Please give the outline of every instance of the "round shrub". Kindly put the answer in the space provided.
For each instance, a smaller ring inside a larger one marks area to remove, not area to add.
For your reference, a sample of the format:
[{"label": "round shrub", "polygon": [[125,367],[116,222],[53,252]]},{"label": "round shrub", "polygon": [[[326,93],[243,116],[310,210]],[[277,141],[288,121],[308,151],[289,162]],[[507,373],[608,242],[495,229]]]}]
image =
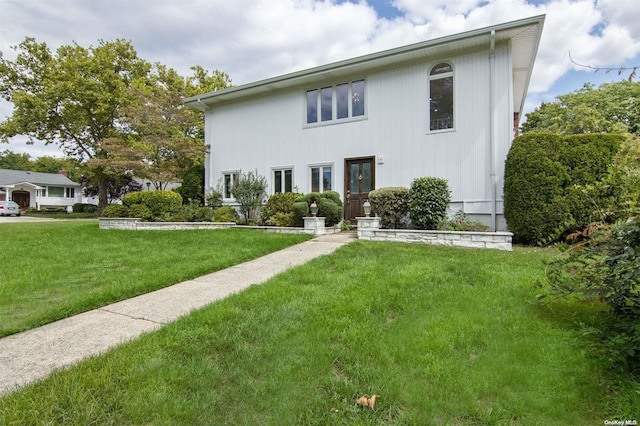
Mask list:
[{"label": "round shrub", "polygon": [[368,197],[373,209],[378,217],[380,217],[382,228],[393,229],[404,228],[408,211],[408,199],[409,189],[404,187],[385,187],[369,192]]},{"label": "round shrub", "polygon": [[451,197],[447,181],[445,179],[433,177],[422,177],[414,180],[411,185],[408,195],[408,209],[410,217],[415,227],[419,229],[437,229],[438,223],[446,218],[447,209],[450,203]]},{"label": "round shrub", "polygon": [[122,200],[123,204],[128,207],[139,204],[147,206],[151,211],[154,218],[166,217],[166,214],[171,214],[179,212],[182,205],[182,197],[174,191],[160,190],[154,191],[143,191],[133,192],[125,195]]},{"label": "round shrub", "polygon": [[240,219],[238,214],[235,209],[230,206],[223,206],[218,208],[214,210],[213,221],[216,222],[231,222],[238,223]]},{"label": "round shrub", "polygon": [[321,193],[321,198],[325,198],[330,200],[337,205],[340,206],[342,205],[342,201],[338,192],[330,190],[328,190]]},{"label": "round shrub", "polygon": [[[300,194],[289,192],[283,193],[276,193],[270,196],[265,205],[261,207],[260,215],[262,222],[269,225],[282,226],[293,226],[293,206],[294,202],[300,195]],[[277,220],[278,224],[275,223]]]},{"label": "round shrub", "polygon": [[176,192],[164,190],[158,190],[156,191],[149,191],[143,192],[143,202],[152,212],[155,216],[164,213],[175,213],[179,211],[183,202],[182,197]]},{"label": "round shrub", "polygon": [[296,200],[293,205],[294,226],[303,226],[303,218],[310,216],[309,204],[303,199],[301,200]]},{"label": "round shrub", "polygon": [[342,220],[343,212],[342,202],[336,192],[332,191],[326,191],[322,193],[312,192],[297,198],[293,204],[294,222],[297,226],[302,226],[304,217],[310,216],[310,211],[309,207],[314,201],[318,207],[317,217],[325,217],[325,226],[333,226],[337,224]]},{"label": "round shrub", "polygon": [[295,220],[294,211],[287,213],[282,212],[278,212],[271,216],[268,224],[275,226],[282,227],[290,227],[294,226]]},{"label": "round shrub", "polygon": [[200,222],[209,222],[213,221],[214,211],[214,209],[210,207],[206,206],[201,206],[196,209],[195,216],[195,221]]},{"label": "round shrub", "polygon": [[139,218],[143,221],[151,221],[153,216],[151,210],[147,206],[140,204],[132,204],[128,209],[128,216],[134,218]]},{"label": "round shrub", "polygon": [[319,206],[318,215],[321,217],[325,217],[325,226],[333,226],[337,224],[342,220],[343,214],[342,206],[335,203],[332,199],[323,197],[318,200],[318,208]]},{"label": "round shrub", "polygon": [[[145,192],[143,191],[134,191],[136,192],[132,192],[128,193],[122,197],[122,204],[128,207],[129,207],[136,204],[144,204],[143,199]],[[151,191],[146,191],[147,193]]]},{"label": "round shrub", "polygon": [[119,218],[128,217],[128,209],[126,206],[119,204],[111,204],[106,206],[102,212],[102,217],[109,218]]}]

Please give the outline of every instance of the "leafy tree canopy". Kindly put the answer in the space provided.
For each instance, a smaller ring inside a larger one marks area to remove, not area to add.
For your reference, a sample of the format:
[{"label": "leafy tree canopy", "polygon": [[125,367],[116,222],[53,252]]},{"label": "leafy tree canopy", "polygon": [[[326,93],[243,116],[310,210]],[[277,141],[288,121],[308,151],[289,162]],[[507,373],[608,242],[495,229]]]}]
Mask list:
[{"label": "leafy tree canopy", "polygon": [[9,150],[5,150],[0,152],[0,169],[19,170],[31,170],[31,159],[29,154],[23,153],[24,154],[15,153]]},{"label": "leafy tree canopy", "polygon": [[621,133],[628,132],[640,136],[640,82],[634,81],[621,81],[613,83],[606,83],[596,88],[590,84],[586,84],[580,89],[567,94],[558,96],[553,102],[544,103],[526,116],[526,120],[521,127],[522,133],[533,132],[539,132],[565,134],[596,133]]},{"label": "leafy tree canopy", "polygon": [[79,182],[83,181],[84,167],[80,162],[71,158],[59,158],[48,156],[39,157],[32,160],[30,155],[26,153],[19,154],[8,150],[0,151],[0,169],[21,170],[48,173],[58,173],[62,171],[66,171],[69,178],[74,181]]},{"label": "leafy tree canopy", "polygon": [[155,182],[162,182],[176,175],[180,168],[188,168],[195,157],[203,155],[202,141],[195,143],[192,139],[202,139],[202,117],[182,106],[179,98],[190,94],[225,87],[231,82],[226,74],[216,71],[210,75],[201,67],[193,67],[194,76],[184,79],[174,71],[158,64],[153,65],[139,57],[131,43],[120,39],[111,42],[99,41],[98,45],[86,48],[78,45],[62,46],[52,53],[45,43],[38,43],[32,38],[27,38],[14,49],[19,53],[13,62],[0,57],[0,95],[15,106],[12,115],[0,124],[0,141],[6,142],[12,136],[27,135],[31,143],[37,141],[58,144],[67,155],[87,164],[87,176],[98,189],[99,207],[103,208],[107,205],[109,182],[133,171],[140,171]]},{"label": "leafy tree canopy", "polygon": [[[122,109],[133,102],[127,91],[136,81],[145,79],[151,65],[138,57],[131,43],[123,40],[111,42],[100,41],[97,47],[84,48],[75,43],[69,46],[62,46],[53,54],[45,43],[38,43],[32,38],[27,38],[14,48],[18,53],[16,60],[11,61],[0,58],[0,95],[15,106],[12,116],[0,124],[0,137],[5,141],[15,135],[27,135],[32,143],[36,140],[58,144],[68,156],[83,161],[108,158],[109,153],[103,142],[118,132],[118,121],[122,114]],[[107,182],[110,175],[101,167],[96,167],[93,171],[99,189],[99,206],[104,207],[107,203]]]},{"label": "leafy tree canopy", "polygon": [[197,77],[183,78],[173,70],[159,64],[155,64],[149,74],[148,79],[140,84],[134,84],[129,90],[130,95],[135,102],[124,108],[121,120],[123,127],[121,134],[105,141],[111,154],[109,158],[91,160],[94,164],[113,169],[119,168],[121,172],[132,171],[135,175],[150,180],[156,189],[165,189],[168,183],[182,181],[185,172],[204,161],[205,147],[203,139],[203,122],[201,113],[183,105],[182,99],[187,93],[201,90],[193,86],[193,82],[209,87],[222,88],[228,86],[229,80],[226,74],[215,72],[209,77],[201,67],[194,67]]}]

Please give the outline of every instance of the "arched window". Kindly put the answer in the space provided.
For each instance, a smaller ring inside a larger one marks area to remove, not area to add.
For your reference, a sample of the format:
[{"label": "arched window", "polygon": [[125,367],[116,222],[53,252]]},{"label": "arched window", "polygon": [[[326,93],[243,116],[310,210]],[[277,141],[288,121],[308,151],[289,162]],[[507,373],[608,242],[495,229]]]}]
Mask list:
[{"label": "arched window", "polygon": [[429,120],[430,124],[430,130],[434,131],[446,129],[452,129],[454,125],[453,100],[453,68],[449,63],[442,62],[434,66],[431,70],[429,76],[429,84],[430,112]]}]

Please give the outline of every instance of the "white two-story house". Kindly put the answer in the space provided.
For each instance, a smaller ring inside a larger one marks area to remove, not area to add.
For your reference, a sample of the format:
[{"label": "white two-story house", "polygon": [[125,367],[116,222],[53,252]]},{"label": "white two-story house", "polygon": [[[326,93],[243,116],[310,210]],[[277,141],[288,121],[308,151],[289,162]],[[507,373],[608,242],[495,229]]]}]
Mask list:
[{"label": "white two-story house", "polygon": [[345,220],[351,220],[362,215],[362,205],[371,189],[393,186],[409,186],[416,177],[433,176],[447,179],[452,193],[451,211],[461,210],[499,230],[505,228],[502,197],[504,162],[519,123],[544,23],[544,15],[525,19],[414,44],[188,98],[184,103],[205,113],[205,143],[211,148],[206,160],[205,188],[223,187],[226,204],[234,201],[228,187],[240,172],[255,171],[267,178],[269,194],[296,190],[302,192],[334,190],[340,193],[345,205]]}]

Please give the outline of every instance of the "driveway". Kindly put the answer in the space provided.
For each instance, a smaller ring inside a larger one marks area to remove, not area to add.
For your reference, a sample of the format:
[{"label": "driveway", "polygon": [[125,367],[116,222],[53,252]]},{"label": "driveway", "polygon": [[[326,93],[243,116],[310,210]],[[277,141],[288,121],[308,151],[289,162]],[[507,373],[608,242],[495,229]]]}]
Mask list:
[{"label": "driveway", "polygon": [[21,216],[17,217],[13,216],[0,216],[0,224],[4,223],[27,222],[47,222],[55,220],[56,219],[42,218],[26,216]]}]

